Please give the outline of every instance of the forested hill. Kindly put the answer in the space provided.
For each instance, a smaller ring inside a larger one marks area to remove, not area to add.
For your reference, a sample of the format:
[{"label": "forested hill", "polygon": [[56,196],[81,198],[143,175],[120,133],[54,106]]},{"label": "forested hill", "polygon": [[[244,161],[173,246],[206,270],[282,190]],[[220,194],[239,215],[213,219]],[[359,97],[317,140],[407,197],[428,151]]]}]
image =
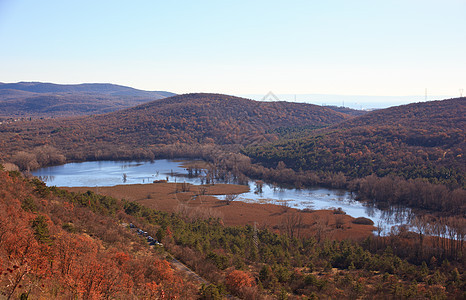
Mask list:
[{"label": "forested hill", "polygon": [[357,118],[342,123],[335,127],[342,128],[369,126],[402,126],[412,128],[416,128],[434,130],[444,130],[457,129],[464,130],[466,126],[465,109],[466,111],[466,97],[435,101],[414,103],[406,105],[396,106],[381,110],[374,111]]},{"label": "forested hill", "polygon": [[[128,135],[134,138],[135,133],[142,135],[147,142],[151,136],[154,142],[161,142],[165,143],[179,141],[215,142],[219,144],[241,144],[245,145],[255,141],[262,141],[266,132],[279,127],[318,126],[326,126],[343,121],[349,117],[343,114],[311,104],[284,102],[261,102],[227,95],[202,93],[200,94],[186,94],[165,99],[138,106],[130,109],[96,117],[95,121],[107,127],[109,132],[114,128],[120,128],[123,135]],[[159,132],[153,132],[154,128],[158,128]],[[125,133],[125,128],[131,131]]]},{"label": "forested hill", "polygon": [[352,178],[363,177],[374,173],[379,176],[396,175],[406,178],[425,178],[434,183],[439,182],[454,186],[465,186],[466,161],[465,159],[466,97],[454,99],[410,104],[372,112],[325,129],[317,133],[311,133],[302,138],[284,140],[264,146],[251,147],[245,152],[251,157],[266,164],[273,165],[282,160],[287,166],[297,169],[341,172]]},{"label": "forested hill", "polygon": [[65,119],[32,120],[0,125],[0,135],[4,152],[9,154],[46,144],[56,147],[66,155],[78,151],[83,155],[92,152],[113,152],[122,147],[128,149],[145,148],[159,144],[187,143],[191,144],[202,143],[215,143],[221,145],[244,145],[277,140],[278,134],[272,132],[273,129],[288,127],[323,127],[343,121],[351,117],[323,107],[310,104],[282,102],[262,102],[218,94],[186,94],[158,100],[132,108],[102,115]]},{"label": "forested hill", "polygon": [[176,95],[172,93],[161,91],[144,91],[124,86],[109,84],[87,84],[65,85],[35,82],[21,82],[19,83],[0,83],[0,117],[49,117],[83,115],[106,113],[130,107],[171,96]]}]

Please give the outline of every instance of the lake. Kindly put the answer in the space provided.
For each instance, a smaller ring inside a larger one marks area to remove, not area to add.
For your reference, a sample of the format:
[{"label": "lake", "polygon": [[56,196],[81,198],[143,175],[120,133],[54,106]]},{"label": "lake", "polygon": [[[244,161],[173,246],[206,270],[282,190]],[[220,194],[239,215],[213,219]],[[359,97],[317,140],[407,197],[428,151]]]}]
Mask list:
[{"label": "lake", "polygon": [[[188,171],[182,166],[183,162],[175,160],[138,161],[94,161],[78,163],[70,163],[58,166],[44,168],[34,171],[33,175],[39,177],[49,186],[57,186],[80,187],[84,186],[93,187],[111,186],[127,184],[144,184],[151,183],[155,180],[167,180],[171,182],[185,182],[193,184],[201,184],[201,179],[197,177],[188,177]],[[267,184],[263,185],[262,193],[255,193],[255,181],[249,181],[250,192],[240,194],[236,201],[263,203],[269,203],[288,206],[299,209],[312,209],[317,210],[341,207],[348,215],[355,217],[364,217],[372,219],[376,225],[380,222],[385,228],[385,233],[391,226],[407,223],[409,212],[405,209],[394,211],[382,211],[372,206],[355,200],[352,194],[344,190],[338,190],[322,188],[299,189],[283,188]]]}]

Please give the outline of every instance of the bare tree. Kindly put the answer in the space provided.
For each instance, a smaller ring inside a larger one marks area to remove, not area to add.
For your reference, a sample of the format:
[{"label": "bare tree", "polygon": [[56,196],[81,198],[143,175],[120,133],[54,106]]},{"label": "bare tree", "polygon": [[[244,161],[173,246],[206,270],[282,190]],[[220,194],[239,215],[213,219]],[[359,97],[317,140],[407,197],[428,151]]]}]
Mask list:
[{"label": "bare tree", "polygon": [[36,155],[28,152],[22,151],[17,153],[17,154],[13,156],[13,163],[14,163],[18,166],[20,170],[25,171],[29,171],[37,168],[40,167],[39,163],[37,162]]},{"label": "bare tree", "polygon": [[54,165],[58,165],[63,164],[66,160],[65,156],[61,154],[60,153],[57,149],[53,147],[48,145],[43,145],[45,146],[41,146],[34,149],[34,153],[36,156],[37,162],[38,162],[40,166]]},{"label": "bare tree", "polygon": [[239,195],[240,194],[227,194],[226,196],[225,194],[225,199],[224,199],[227,205],[231,205],[229,204],[236,199]]},{"label": "bare tree", "polygon": [[298,238],[300,234],[300,230],[302,226],[302,215],[298,212],[293,212],[285,215],[282,219],[282,226],[285,230],[286,234],[292,238],[296,236]]},{"label": "bare tree", "polygon": [[199,195],[205,195],[207,192],[207,187],[203,186],[199,186],[198,189]]},{"label": "bare tree", "polygon": [[377,224],[377,227],[376,228],[378,237],[380,237],[382,232],[384,231],[384,227],[386,226],[384,226],[382,221],[380,219]]},{"label": "bare tree", "polygon": [[327,230],[328,232],[328,226],[329,222],[328,215],[325,219],[317,217],[316,220],[316,238],[319,243],[320,243],[326,232]]},{"label": "bare tree", "polygon": [[335,225],[337,229],[343,228],[344,222],[344,215],[338,214],[339,215],[335,215]]},{"label": "bare tree", "polygon": [[423,254],[423,243],[424,237],[427,232],[428,226],[428,220],[426,216],[416,216],[411,223],[412,226],[414,226],[419,235],[420,251],[420,258],[422,258]]},{"label": "bare tree", "polygon": [[255,193],[258,194],[262,194],[263,190],[263,186],[264,182],[260,180],[257,180],[255,183]]}]

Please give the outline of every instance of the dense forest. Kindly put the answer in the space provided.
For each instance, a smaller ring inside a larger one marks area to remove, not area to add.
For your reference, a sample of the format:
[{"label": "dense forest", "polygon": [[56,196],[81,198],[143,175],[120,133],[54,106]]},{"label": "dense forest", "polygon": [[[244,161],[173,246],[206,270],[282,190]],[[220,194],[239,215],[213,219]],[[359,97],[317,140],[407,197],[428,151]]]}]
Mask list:
[{"label": "dense forest", "polygon": [[[85,193],[71,193],[52,187],[46,187],[41,181],[24,179],[19,173],[0,171],[0,274],[0,291],[3,297],[24,299],[41,297],[90,299],[117,298],[220,299],[229,294],[245,299],[295,299],[329,297],[345,299],[400,298],[463,298],[465,289],[463,246],[464,238],[430,238],[423,236],[424,232],[412,234],[400,228],[386,237],[372,237],[358,243],[347,241],[339,242],[313,238],[299,238],[260,227],[248,226],[225,227],[220,219],[192,219],[182,214],[169,214],[147,208],[136,203],[98,195],[89,191]],[[173,269],[171,255],[185,263],[209,282],[202,285],[188,280]],[[129,223],[143,229],[163,243],[164,247],[151,247],[144,238],[132,232]],[[451,218],[444,221],[448,224],[465,220]]]},{"label": "dense forest", "polygon": [[49,83],[31,82],[21,82],[19,83],[0,83],[0,117],[11,118],[45,118],[71,116],[97,114],[105,113],[127,108],[140,104],[175,95],[175,94],[161,91],[151,92],[138,90],[128,87],[110,84],[94,84],[62,85]]}]

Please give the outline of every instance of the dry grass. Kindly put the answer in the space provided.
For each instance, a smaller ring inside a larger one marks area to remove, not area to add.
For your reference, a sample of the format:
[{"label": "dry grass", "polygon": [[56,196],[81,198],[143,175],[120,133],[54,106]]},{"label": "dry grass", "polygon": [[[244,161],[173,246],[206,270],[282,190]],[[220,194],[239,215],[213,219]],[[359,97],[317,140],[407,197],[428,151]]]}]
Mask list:
[{"label": "dry grass", "polygon": [[[248,191],[248,187],[240,185],[221,184],[197,186],[192,184],[188,192],[180,192],[182,186],[178,183],[156,183],[152,184],[123,185],[111,187],[99,187],[97,191],[96,187],[81,187],[65,188],[70,191],[83,192],[89,190],[113,197],[137,202],[148,207],[164,211],[182,213],[187,219],[217,217],[222,218],[225,225],[252,225],[256,222],[259,226],[279,230],[283,227],[283,220],[286,215],[298,212],[302,217],[302,227],[299,232],[303,236],[314,236],[318,230],[326,237],[339,240],[349,238],[359,240],[371,235],[375,227],[370,225],[354,224],[351,216],[339,214],[335,215],[333,210],[319,210],[308,212],[299,211],[293,208],[284,209],[281,205],[250,203],[238,201],[232,201],[229,206],[222,200],[217,199],[214,195],[239,194]],[[205,188],[205,196],[201,194]]]}]

